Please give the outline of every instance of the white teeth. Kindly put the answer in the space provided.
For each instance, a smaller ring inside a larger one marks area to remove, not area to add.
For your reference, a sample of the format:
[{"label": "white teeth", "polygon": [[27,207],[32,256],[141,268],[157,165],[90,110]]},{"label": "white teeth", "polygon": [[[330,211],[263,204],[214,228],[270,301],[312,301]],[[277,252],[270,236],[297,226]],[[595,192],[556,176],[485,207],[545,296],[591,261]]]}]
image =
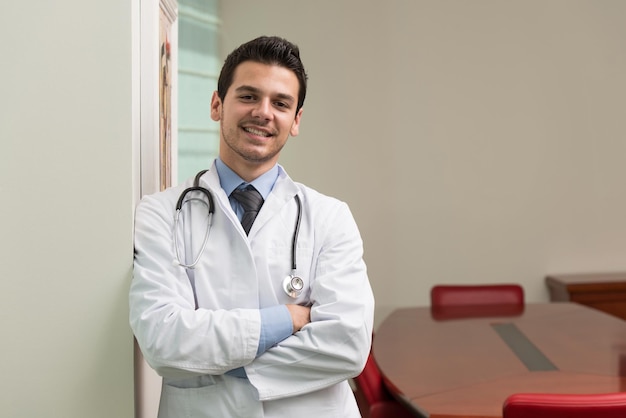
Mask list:
[{"label": "white teeth", "polygon": [[263,136],[267,137],[271,136],[270,134],[260,130],[257,130],[253,128],[245,128],[246,131],[254,135]]}]

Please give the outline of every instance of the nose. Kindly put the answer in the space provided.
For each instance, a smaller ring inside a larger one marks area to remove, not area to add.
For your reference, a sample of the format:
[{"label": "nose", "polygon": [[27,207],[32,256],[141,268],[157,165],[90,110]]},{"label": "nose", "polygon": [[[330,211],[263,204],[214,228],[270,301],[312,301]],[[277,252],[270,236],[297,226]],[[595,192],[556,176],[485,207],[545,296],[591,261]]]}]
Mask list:
[{"label": "nose", "polygon": [[269,98],[263,98],[257,102],[252,111],[252,117],[259,118],[265,120],[270,120],[272,117],[272,111],[271,103]]}]

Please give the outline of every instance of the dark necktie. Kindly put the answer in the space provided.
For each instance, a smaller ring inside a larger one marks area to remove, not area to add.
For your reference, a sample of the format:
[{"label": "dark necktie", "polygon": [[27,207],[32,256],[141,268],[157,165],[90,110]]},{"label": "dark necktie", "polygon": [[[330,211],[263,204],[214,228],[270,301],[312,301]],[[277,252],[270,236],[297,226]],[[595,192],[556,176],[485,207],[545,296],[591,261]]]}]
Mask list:
[{"label": "dark necktie", "polygon": [[251,185],[250,185],[243,189],[235,189],[230,195],[239,202],[244,209],[244,213],[241,222],[244,230],[247,235],[264,201],[260,193]]}]

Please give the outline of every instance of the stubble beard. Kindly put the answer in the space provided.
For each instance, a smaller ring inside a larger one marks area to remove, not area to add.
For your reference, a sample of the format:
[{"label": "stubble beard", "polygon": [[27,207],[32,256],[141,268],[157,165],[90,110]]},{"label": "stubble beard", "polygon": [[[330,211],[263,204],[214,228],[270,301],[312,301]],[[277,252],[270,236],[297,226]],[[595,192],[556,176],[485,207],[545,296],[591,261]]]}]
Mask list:
[{"label": "stubble beard", "polygon": [[286,143],[286,142],[276,149],[272,148],[268,149],[269,153],[264,155],[254,151],[254,150],[245,150],[245,141],[237,141],[236,137],[241,134],[239,126],[228,131],[224,130],[222,125],[221,133],[224,143],[235,153],[248,162],[257,164],[269,161],[275,158],[280,152]]}]

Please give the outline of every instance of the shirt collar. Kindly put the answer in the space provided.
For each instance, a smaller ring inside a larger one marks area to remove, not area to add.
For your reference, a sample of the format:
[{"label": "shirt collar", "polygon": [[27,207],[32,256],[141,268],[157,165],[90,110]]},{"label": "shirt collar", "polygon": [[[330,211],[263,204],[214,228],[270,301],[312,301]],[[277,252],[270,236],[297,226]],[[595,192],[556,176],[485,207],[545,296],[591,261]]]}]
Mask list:
[{"label": "shirt collar", "polygon": [[220,183],[222,188],[228,196],[243,183],[245,187],[249,184],[253,185],[259,192],[265,200],[271,191],[278,177],[279,172],[278,165],[274,165],[270,170],[255,179],[251,183],[246,182],[232,170],[218,157],[216,160],[216,168]]}]

